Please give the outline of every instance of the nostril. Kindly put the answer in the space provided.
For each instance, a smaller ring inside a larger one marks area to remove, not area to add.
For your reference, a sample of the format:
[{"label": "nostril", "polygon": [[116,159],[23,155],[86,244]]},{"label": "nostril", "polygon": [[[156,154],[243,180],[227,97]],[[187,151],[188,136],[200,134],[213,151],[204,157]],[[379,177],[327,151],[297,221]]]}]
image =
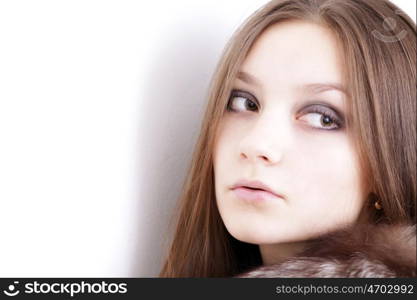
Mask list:
[{"label": "nostril", "polygon": [[261,160],[262,159],[266,161],[269,161],[269,159],[265,156],[261,156]]}]

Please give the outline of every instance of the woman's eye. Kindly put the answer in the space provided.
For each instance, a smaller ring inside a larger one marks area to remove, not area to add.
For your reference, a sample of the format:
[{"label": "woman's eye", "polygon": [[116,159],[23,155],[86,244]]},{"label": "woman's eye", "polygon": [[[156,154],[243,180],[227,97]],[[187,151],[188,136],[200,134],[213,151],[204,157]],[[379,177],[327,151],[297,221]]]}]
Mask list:
[{"label": "woman's eye", "polygon": [[305,118],[303,119],[308,123],[312,125],[313,127],[318,128],[331,129],[338,128],[338,126],[333,119],[332,119],[328,116],[323,115],[319,113],[309,113],[300,118],[301,119]]},{"label": "woman's eye", "polygon": [[310,108],[310,110],[305,113],[297,119],[304,121],[312,126],[312,127],[327,130],[335,130],[339,129],[343,127],[343,121],[335,113],[330,110],[325,109],[320,106],[314,106]]},{"label": "woman's eye", "polygon": [[[325,130],[336,130],[340,129],[344,127],[344,121],[343,117],[340,117],[338,112],[335,111],[331,108],[326,105],[317,104],[313,104],[305,108],[300,114],[301,116],[297,118],[297,119],[309,124],[311,127],[320,129]],[[227,110],[233,112],[241,112],[250,111],[255,112],[259,110],[258,103],[255,97],[248,93],[243,91],[233,90],[229,99],[227,106]]]},{"label": "woman's eye", "polygon": [[255,111],[258,109],[258,105],[255,101],[251,100],[251,96],[245,93],[237,91],[233,91],[231,95],[228,103],[227,108],[230,111],[236,112],[243,111]]}]

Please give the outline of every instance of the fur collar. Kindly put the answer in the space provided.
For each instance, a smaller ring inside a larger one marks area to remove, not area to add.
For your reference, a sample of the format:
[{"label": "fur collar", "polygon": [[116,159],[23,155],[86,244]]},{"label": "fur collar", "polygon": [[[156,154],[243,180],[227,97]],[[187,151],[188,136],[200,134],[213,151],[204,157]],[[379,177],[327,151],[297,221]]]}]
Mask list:
[{"label": "fur collar", "polygon": [[243,278],[256,277],[262,278],[281,277],[370,277],[374,278],[389,277],[416,277],[416,226],[407,224],[389,225],[384,224],[374,225],[358,225],[331,233],[309,242],[309,246],[301,253],[278,264],[258,267],[235,277]]}]

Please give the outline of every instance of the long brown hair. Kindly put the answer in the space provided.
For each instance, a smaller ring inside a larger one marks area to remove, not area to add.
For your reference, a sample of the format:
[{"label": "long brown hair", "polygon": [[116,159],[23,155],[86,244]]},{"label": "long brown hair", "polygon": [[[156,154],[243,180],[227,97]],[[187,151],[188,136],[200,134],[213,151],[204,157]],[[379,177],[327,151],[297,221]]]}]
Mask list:
[{"label": "long brown hair", "polygon": [[[394,223],[401,222],[415,223],[416,182],[416,24],[403,12],[390,2],[383,0],[276,0],[268,3],[249,17],[230,39],[218,64],[210,85],[207,105],[200,132],[189,169],[177,207],[176,230],[159,277],[229,277],[262,263],[258,246],[236,240],[227,231],[221,219],[215,201],[212,153],[219,122],[225,110],[236,74],[254,42],[269,25],[288,20],[301,20],[316,23],[331,29],[340,45],[344,62],[344,77],[349,94],[348,109],[350,118],[347,126],[357,149],[365,184],[372,193],[372,201],[378,200],[383,208],[382,213],[372,216],[374,222]],[[394,19],[397,26],[391,26]],[[364,209],[370,208],[365,204]]]}]

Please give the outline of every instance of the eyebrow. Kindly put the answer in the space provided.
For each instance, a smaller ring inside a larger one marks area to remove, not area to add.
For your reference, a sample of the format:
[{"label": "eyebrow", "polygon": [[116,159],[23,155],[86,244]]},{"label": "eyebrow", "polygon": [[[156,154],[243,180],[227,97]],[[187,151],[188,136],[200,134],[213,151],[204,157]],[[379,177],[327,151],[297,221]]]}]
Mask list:
[{"label": "eyebrow", "polygon": [[[326,83],[311,83],[303,85],[299,88],[309,91],[313,93],[319,93],[324,92],[330,90],[337,90],[347,95],[348,94],[346,89],[342,84],[329,82],[324,82]],[[248,84],[254,85],[257,86],[261,86],[260,80],[258,79],[254,76],[246,72],[240,71],[237,74],[237,78]]]}]

